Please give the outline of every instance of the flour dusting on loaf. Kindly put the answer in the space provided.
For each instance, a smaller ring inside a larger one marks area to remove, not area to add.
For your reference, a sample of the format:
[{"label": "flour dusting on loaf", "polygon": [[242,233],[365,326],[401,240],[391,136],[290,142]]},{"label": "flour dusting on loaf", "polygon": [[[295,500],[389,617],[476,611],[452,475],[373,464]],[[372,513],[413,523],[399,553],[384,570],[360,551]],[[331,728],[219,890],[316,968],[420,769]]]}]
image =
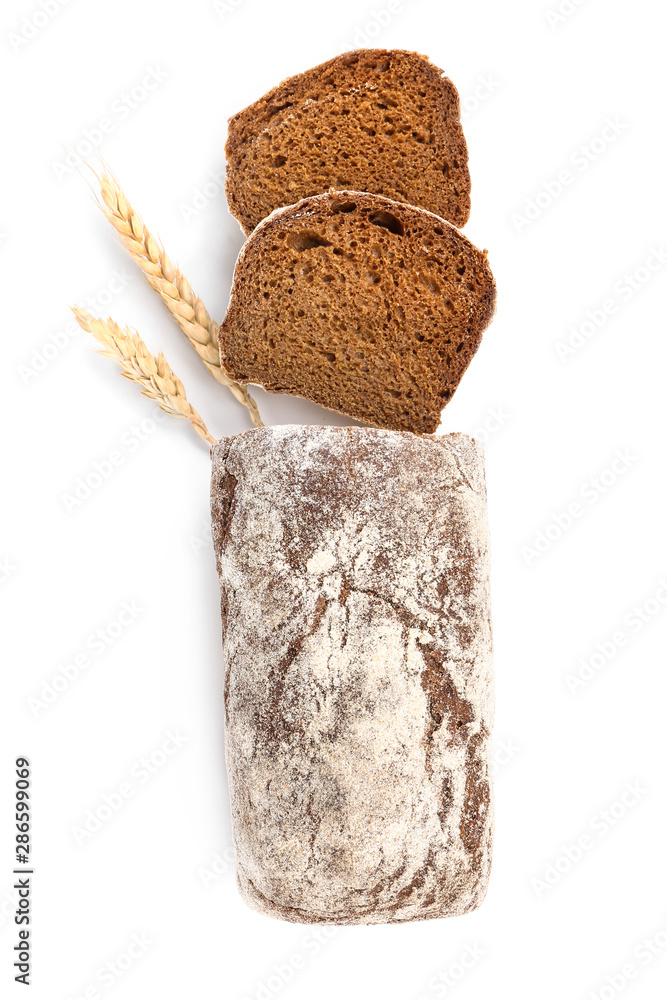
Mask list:
[{"label": "flour dusting on loaf", "polygon": [[344,924],[395,922],[461,914],[477,907],[486,893],[491,859],[492,815],[489,764],[489,741],[493,712],[488,546],[482,445],[463,435],[432,437],[365,428],[276,426],[257,429],[217,442],[213,454],[212,493],[213,534],[221,587],[225,673],[226,748],[239,886],[244,899],[255,909],[292,922]]}]

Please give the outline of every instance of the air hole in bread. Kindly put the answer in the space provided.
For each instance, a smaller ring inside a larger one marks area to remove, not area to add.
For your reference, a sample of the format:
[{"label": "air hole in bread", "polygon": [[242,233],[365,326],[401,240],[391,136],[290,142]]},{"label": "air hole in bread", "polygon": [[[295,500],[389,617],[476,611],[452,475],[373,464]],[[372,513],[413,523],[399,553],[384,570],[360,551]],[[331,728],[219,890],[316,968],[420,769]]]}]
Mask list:
[{"label": "air hole in bread", "polygon": [[351,201],[347,201],[343,202],[337,202],[332,205],[332,213],[347,213],[355,211],[357,206],[355,202]]},{"label": "air hole in bread", "polygon": [[286,237],[286,242],[290,248],[298,252],[301,252],[318,247],[329,246],[332,244],[328,241],[312,231],[304,231],[291,233]]},{"label": "air hole in bread", "polygon": [[280,167],[284,165],[287,161],[286,157],[282,155],[277,155],[273,161],[273,167]]},{"label": "air hole in bread", "polygon": [[392,233],[400,236],[404,236],[404,227],[400,220],[394,215],[388,212],[382,211],[379,211],[369,214],[368,219],[374,225],[386,229]]},{"label": "air hole in bread", "polygon": [[293,102],[287,102],[283,104],[278,106],[274,105],[268,107],[266,114],[266,118],[272,118],[276,114],[293,106]]},{"label": "air hole in bread", "polygon": [[419,279],[422,285],[426,287],[428,291],[434,294],[440,294],[441,289],[436,280],[427,274],[419,274]]}]

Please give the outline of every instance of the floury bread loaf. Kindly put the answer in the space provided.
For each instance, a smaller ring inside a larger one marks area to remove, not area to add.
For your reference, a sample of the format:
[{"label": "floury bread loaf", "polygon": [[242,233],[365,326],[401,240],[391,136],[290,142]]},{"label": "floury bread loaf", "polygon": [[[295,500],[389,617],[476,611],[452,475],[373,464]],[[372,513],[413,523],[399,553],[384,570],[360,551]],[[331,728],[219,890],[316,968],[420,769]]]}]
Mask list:
[{"label": "floury bread loaf", "polygon": [[397,922],[461,914],[478,907],[486,891],[491,859],[492,817],[488,752],[493,709],[486,498],[482,446],[464,435],[429,437],[376,429],[280,426],[256,429],[217,442],[213,451],[212,524],[221,588],[225,674],[226,749],[239,887],[246,902],[257,910],[292,922],[345,924]]}]

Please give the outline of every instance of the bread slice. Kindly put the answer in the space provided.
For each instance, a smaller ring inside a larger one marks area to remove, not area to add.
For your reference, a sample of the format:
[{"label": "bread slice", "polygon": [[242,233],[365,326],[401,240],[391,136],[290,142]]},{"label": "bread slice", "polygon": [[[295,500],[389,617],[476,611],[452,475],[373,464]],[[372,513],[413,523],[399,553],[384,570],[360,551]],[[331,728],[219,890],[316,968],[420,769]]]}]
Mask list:
[{"label": "bread slice", "polygon": [[287,80],[229,120],[226,194],[230,210],[247,234],[275,208],[290,205],[305,197],[335,188],[368,191],[425,208],[461,227],[468,221],[470,206],[470,184],[467,148],[460,122],[460,101],[455,87],[440,69],[418,54],[400,50],[369,49],[349,52]]},{"label": "bread slice", "polygon": [[442,408],[449,402],[478,346],[495,308],[495,283],[484,252],[479,251],[456,228],[431,213],[372,194],[350,191],[331,191],[276,211],[253,232],[238,257],[228,311],[220,331],[220,355],[223,368],[236,382],[260,384],[270,392],[289,393],[382,428],[431,434],[438,427]]}]

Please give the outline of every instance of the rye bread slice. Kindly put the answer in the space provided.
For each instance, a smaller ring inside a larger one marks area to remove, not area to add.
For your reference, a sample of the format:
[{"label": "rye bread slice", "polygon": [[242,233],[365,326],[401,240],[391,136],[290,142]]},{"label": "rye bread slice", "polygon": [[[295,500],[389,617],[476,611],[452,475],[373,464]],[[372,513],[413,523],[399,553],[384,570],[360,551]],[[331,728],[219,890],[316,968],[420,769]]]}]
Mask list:
[{"label": "rye bread slice", "polygon": [[226,192],[230,210],[248,235],[272,210],[333,188],[368,191],[428,209],[462,228],[468,219],[470,210],[470,184],[467,148],[460,121],[460,104],[457,90],[443,72],[418,53],[400,50],[369,49],[349,52],[287,80],[229,120]]},{"label": "rye bread slice", "polygon": [[471,360],[495,309],[495,283],[485,255],[453,226],[429,212],[371,194],[351,191],[330,191],[276,211],[255,230],[242,249],[236,265],[229,308],[219,334],[222,367],[236,382],[260,384],[269,391],[296,395],[381,428],[432,434],[440,422],[441,410],[451,398]]}]

